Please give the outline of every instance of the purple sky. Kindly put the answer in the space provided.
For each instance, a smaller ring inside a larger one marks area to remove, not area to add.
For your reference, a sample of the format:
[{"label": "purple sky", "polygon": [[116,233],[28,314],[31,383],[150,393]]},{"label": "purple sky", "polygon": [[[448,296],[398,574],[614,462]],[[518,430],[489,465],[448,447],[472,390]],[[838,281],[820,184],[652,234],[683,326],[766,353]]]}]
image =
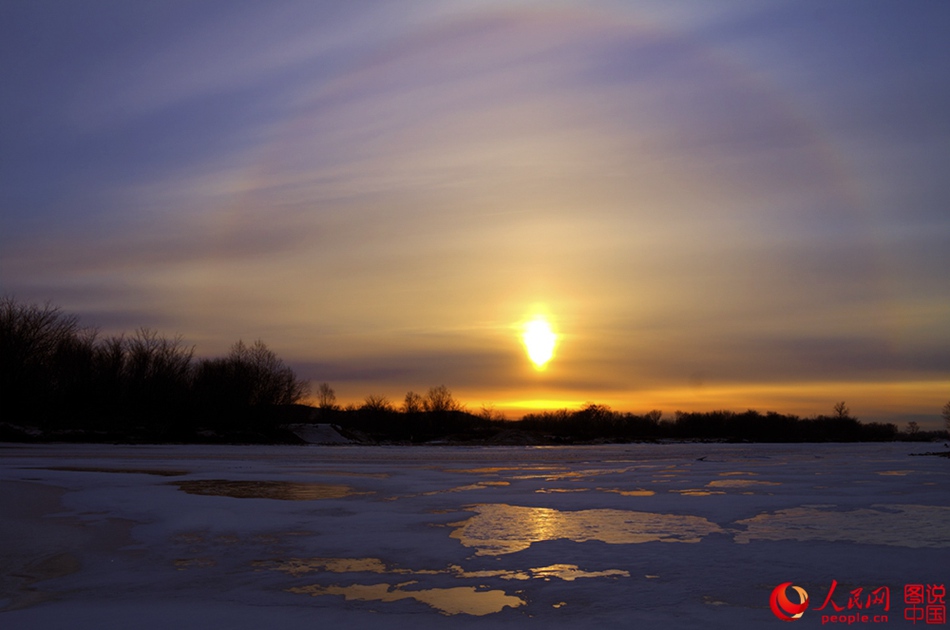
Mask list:
[{"label": "purple sky", "polygon": [[[642,2],[131,2],[11,0],[0,7],[0,291],[24,301],[51,301],[107,335],[145,326],[186,339],[200,356],[221,356],[236,339],[262,339],[314,383],[329,382],[344,402],[445,384],[472,408],[488,403],[515,416],[528,407],[604,402],[624,411],[730,408],[826,413],[842,398],[860,418],[936,423],[950,392],[950,8],[946,1]],[[532,370],[518,338],[522,323],[543,313],[559,336],[555,356],[545,371]]]}]

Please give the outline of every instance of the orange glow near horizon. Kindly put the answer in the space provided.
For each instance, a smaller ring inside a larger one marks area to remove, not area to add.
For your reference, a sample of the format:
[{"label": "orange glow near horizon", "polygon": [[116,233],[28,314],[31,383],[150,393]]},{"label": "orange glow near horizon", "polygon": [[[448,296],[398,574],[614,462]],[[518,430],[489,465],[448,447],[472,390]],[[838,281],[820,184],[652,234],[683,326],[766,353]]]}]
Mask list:
[{"label": "orange glow near horizon", "polygon": [[508,410],[514,413],[527,413],[565,409],[576,409],[582,407],[585,401],[566,399],[529,399],[525,400],[510,401],[499,405],[499,410],[504,411]]},{"label": "orange glow near horizon", "polygon": [[662,410],[665,418],[672,419],[675,411],[704,412],[723,409],[738,412],[754,409],[763,413],[770,411],[795,414],[804,417],[821,414],[831,414],[834,403],[843,400],[861,421],[882,421],[895,422],[903,428],[901,416],[921,421],[919,415],[932,416],[932,421],[922,420],[928,423],[927,430],[939,430],[943,425],[939,412],[947,397],[938,395],[941,390],[946,391],[946,381],[892,382],[827,382],[768,384],[723,384],[718,386],[667,388],[634,392],[598,391],[581,394],[566,391],[562,397],[553,392],[535,398],[507,397],[500,391],[489,397],[495,409],[510,419],[519,419],[523,414],[564,409],[577,410],[589,403],[603,404],[618,412],[644,413],[654,409]]},{"label": "orange glow near horizon", "polygon": [[[617,412],[641,414],[657,408],[665,419],[673,419],[676,411],[699,412],[726,410],[738,412],[753,409],[763,413],[771,411],[804,417],[832,413],[835,402],[845,401],[853,414],[862,422],[883,421],[896,423],[900,429],[911,419],[918,421],[923,430],[940,430],[945,426],[939,412],[947,401],[948,381],[908,381],[902,382],[824,382],[771,384],[735,383],[701,387],[661,388],[628,392],[603,390],[586,392],[542,390],[538,391],[456,388],[449,387],[457,400],[469,411],[477,414],[481,408],[489,408],[510,420],[518,420],[526,414],[566,409],[579,410],[589,403],[605,405]],[[358,406],[364,402],[363,386],[354,384],[339,393],[338,404]],[[385,392],[393,406],[398,408],[403,400],[401,390]],[[310,398],[303,401],[316,406],[316,399]],[[424,392],[421,388],[406,388]]]}]

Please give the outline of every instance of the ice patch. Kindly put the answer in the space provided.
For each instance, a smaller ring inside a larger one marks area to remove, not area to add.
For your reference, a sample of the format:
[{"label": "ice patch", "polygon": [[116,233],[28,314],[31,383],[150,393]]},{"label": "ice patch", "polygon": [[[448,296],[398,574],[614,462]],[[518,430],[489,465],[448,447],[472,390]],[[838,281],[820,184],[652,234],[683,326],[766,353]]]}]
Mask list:
[{"label": "ice patch", "polygon": [[868,509],[863,508],[847,511],[834,510],[824,506],[804,506],[779,510],[735,522],[746,527],[745,531],[736,532],[735,542],[746,543],[755,540],[786,540],[848,542],[918,548],[950,548],[950,507],[941,506],[877,504]]}]

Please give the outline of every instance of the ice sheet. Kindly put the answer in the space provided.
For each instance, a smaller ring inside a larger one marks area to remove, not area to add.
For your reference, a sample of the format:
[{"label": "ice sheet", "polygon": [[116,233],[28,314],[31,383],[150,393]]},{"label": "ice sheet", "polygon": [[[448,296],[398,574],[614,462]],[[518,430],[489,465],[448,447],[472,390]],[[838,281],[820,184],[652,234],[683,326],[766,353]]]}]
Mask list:
[{"label": "ice sheet", "polygon": [[[888,586],[893,590],[892,627],[903,623],[899,589],[906,583],[947,583],[950,548],[950,460],[908,456],[922,448],[906,444],[770,445],[667,444],[548,448],[526,447],[265,447],[0,445],[0,557],[3,561],[0,628],[144,628],[312,628],[329,624],[363,628],[440,627],[565,627],[761,628],[782,623],[769,611],[769,596],[775,585],[790,581],[822,599],[834,579],[841,591]],[[819,627],[820,613],[807,610],[797,627]]]}]

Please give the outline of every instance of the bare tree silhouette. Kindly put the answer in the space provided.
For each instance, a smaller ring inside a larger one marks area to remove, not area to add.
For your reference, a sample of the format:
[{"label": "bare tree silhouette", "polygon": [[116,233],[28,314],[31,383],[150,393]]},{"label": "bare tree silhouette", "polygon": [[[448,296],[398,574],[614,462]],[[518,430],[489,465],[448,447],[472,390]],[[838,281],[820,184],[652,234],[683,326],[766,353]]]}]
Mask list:
[{"label": "bare tree silhouette", "polygon": [[413,391],[409,391],[405,396],[402,408],[402,411],[407,414],[413,414],[423,412],[423,400],[421,396]]},{"label": "bare tree silhouette", "polygon": [[390,402],[385,396],[370,395],[365,398],[361,409],[369,412],[378,413],[385,413],[394,411],[392,404]]},{"label": "bare tree silhouette", "polygon": [[328,383],[324,382],[318,386],[317,397],[318,406],[321,410],[330,411],[337,409],[336,398],[335,392]]},{"label": "bare tree silhouette", "polygon": [[845,419],[850,418],[850,410],[844,401],[840,401],[834,405],[833,409],[834,413],[834,417],[838,419]]},{"label": "bare tree silhouette", "polygon": [[463,407],[459,402],[455,400],[450,390],[444,385],[440,385],[429,389],[427,394],[423,401],[423,407],[425,411],[433,413],[441,413],[453,411],[461,411]]}]

